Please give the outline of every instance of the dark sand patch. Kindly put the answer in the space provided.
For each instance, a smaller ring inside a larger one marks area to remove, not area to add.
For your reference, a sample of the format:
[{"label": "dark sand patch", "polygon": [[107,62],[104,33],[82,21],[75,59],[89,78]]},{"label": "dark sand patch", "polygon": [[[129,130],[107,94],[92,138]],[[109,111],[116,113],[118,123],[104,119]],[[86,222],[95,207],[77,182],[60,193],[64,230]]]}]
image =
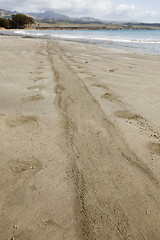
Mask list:
[{"label": "dark sand patch", "polygon": [[156,154],[160,156],[160,143],[150,143],[149,142],[148,147],[151,152]]}]

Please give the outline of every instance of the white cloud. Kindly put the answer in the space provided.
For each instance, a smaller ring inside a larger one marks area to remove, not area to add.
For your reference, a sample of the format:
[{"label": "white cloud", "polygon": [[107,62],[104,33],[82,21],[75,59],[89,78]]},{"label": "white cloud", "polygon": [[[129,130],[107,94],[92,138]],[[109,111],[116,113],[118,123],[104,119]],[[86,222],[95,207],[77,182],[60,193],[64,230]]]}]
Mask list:
[{"label": "white cloud", "polygon": [[46,0],[44,3],[44,0],[38,0],[39,4],[37,6],[37,10],[53,9],[59,12],[66,14],[82,16],[90,16],[99,17],[104,15],[105,14],[109,13],[113,5],[111,1],[107,0],[64,0],[56,0],[52,1],[50,0]]},{"label": "white cloud", "polygon": [[149,11],[143,12],[138,9],[138,7],[133,4],[127,4],[127,1],[123,1],[123,4],[116,4],[114,0],[22,0],[0,0],[1,2],[0,7],[6,9],[11,10],[15,10],[23,12],[30,12],[50,10],[54,10],[57,12],[71,16],[78,16],[76,17],[84,16],[88,16],[106,20],[125,21],[133,21],[156,22],[160,22],[160,12],[153,11]]},{"label": "white cloud", "polygon": [[153,22],[157,23],[160,22],[160,12],[152,11],[147,11],[144,13],[139,12],[139,19],[144,22]]},{"label": "white cloud", "polygon": [[118,11],[117,12],[121,13],[124,12],[128,11],[126,12],[131,11],[135,11],[136,9],[135,5],[119,4],[121,5],[119,5],[116,7],[114,8]]}]

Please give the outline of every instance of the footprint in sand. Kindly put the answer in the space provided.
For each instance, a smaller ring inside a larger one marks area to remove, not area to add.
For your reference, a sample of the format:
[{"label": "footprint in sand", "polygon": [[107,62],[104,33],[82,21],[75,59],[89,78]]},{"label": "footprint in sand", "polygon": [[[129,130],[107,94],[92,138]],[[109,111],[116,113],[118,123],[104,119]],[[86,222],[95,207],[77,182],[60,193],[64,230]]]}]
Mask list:
[{"label": "footprint in sand", "polygon": [[65,89],[62,85],[57,83],[54,89],[55,93],[63,93],[61,92],[65,90]]},{"label": "footprint in sand", "polygon": [[26,116],[21,115],[14,118],[10,119],[8,119],[6,120],[7,126],[10,128],[20,126],[22,125],[27,126],[29,125],[30,127],[30,125],[34,127],[38,126],[38,117],[36,116],[30,116],[32,115]]},{"label": "footprint in sand", "polygon": [[[28,188],[33,191],[31,188],[30,183],[31,179],[42,169],[43,169],[43,166],[39,159],[33,156],[32,156],[27,159],[23,160],[19,159],[14,160],[13,158],[9,163],[9,166],[10,170],[13,175],[14,179],[13,181],[15,182],[16,180],[16,184],[14,184],[13,185],[11,189],[8,193],[6,197],[6,199],[4,203],[4,207],[8,209],[10,207],[15,206],[19,207],[23,205],[26,199],[26,192]],[[23,185],[22,183],[23,180]]]},{"label": "footprint in sand", "polygon": [[39,66],[38,69],[44,69],[44,67],[43,66]]},{"label": "footprint in sand", "polygon": [[31,79],[35,82],[37,82],[41,80],[45,80],[44,79],[43,77],[36,77],[35,79]]},{"label": "footprint in sand", "polygon": [[24,98],[20,99],[24,102],[32,102],[42,100],[45,98],[40,94],[36,94],[38,95],[35,95]]},{"label": "footprint in sand", "polygon": [[46,218],[42,220],[43,227],[44,226],[50,226],[48,227],[53,226],[60,229],[62,229],[66,228],[56,222],[50,218]]},{"label": "footprint in sand", "polygon": [[106,84],[102,84],[98,83],[96,84],[92,84],[92,86],[105,89],[108,90],[109,90],[109,89]]},{"label": "footprint in sand", "polygon": [[38,90],[42,90],[46,87],[43,85],[34,85],[36,86],[31,86],[26,89],[31,90],[35,90],[33,89]]},{"label": "footprint in sand", "polygon": [[79,69],[83,69],[83,67],[81,66],[75,66]]},{"label": "footprint in sand", "polygon": [[148,145],[148,149],[149,149],[151,153],[154,153],[160,156],[160,143],[149,143]]},{"label": "footprint in sand", "polygon": [[[101,98],[116,102],[123,102],[120,100],[120,96],[117,96],[116,94],[109,92],[107,92],[101,96]],[[109,91],[109,89],[106,84],[96,83],[97,84],[92,84],[92,86],[104,89]]]},{"label": "footprint in sand", "polygon": [[14,161],[13,159],[11,163],[10,164],[10,168],[13,173],[17,175],[24,173],[22,172],[26,172],[28,171],[29,173],[34,175],[43,168],[42,164],[41,163],[36,157],[32,156],[33,157],[30,157],[26,160],[20,160],[18,159]]},{"label": "footprint in sand", "polygon": [[6,115],[7,114],[0,113],[0,117],[5,117]]},{"label": "footprint in sand", "polygon": [[101,97],[101,98],[111,100],[109,101],[120,102],[120,98],[116,95],[112,93],[106,92],[108,93],[103,94]]},{"label": "footprint in sand", "polygon": [[138,114],[130,112],[131,111],[126,110],[124,111],[119,111],[115,112],[115,116],[123,119],[135,120],[139,120],[144,118]]}]

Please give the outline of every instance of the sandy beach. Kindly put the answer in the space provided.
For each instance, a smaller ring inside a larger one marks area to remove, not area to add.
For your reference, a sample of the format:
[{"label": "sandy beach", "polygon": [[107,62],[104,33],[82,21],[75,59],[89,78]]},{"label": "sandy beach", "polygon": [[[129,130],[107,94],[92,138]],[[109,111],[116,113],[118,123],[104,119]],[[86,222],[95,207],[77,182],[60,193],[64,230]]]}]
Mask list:
[{"label": "sandy beach", "polygon": [[0,240],[120,240],[160,240],[160,234],[160,83],[159,55],[142,55],[115,49],[109,49],[86,44],[38,39],[0,36],[0,147]]}]

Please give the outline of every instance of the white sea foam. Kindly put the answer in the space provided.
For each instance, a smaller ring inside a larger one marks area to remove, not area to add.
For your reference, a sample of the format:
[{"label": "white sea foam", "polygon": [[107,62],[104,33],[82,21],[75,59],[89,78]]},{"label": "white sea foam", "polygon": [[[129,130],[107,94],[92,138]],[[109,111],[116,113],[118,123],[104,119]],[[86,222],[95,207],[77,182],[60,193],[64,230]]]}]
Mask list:
[{"label": "white sea foam", "polygon": [[[116,34],[113,34],[113,32],[117,32],[119,30],[115,31],[100,31],[100,30],[94,32],[93,29],[92,31],[86,30],[88,31],[81,30],[81,34],[79,34],[80,30],[76,31],[71,31],[67,30],[67,33],[66,35],[65,32],[66,30],[48,30],[44,31],[46,30],[39,31],[41,30],[36,31],[16,30],[12,32],[14,33],[13,34],[19,35],[34,36],[39,36],[52,38],[56,38],[78,40],[83,40],[90,41],[88,40],[97,41],[107,41],[133,43],[143,43],[160,44],[160,30],[159,33],[159,38],[155,40],[151,33],[151,35],[153,38],[146,38],[146,37],[143,33],[142,35],[143,31],[139,36],[138,34],[140,31],[141,30],[137,30],[137,35],[138,38],[134,38],[134,36],[135,34],[130,34],[131,30],[129,31],[128,29],[129,35],[124,37],[123,34],[117,36]],[[127,35],[126,33],[128,31],[121,31],[121,32],[125,32],[125,35]],[[149,30],[148,30],[149,33],[153,32]],[[135,33],[136,32],[136,30],[132,31]],[[109,36],[106,36],[106,32],[107,34]],[[112,32],[112,34],[109,33]],[[58,35],[57,33],[58,31]],[[77,33],[78,31],[78,35]]]},{"label": "white sea foam", "polygon": [[7,31],[0,31],[2,34],[26,36],[54,39],[58,39],[76,41],[86,42],[109,47],[119,47],[125,49],[134,49],[138,51],[142,51],[155,54],[160,54],[160,50],[159,46],[160,42],[160,30],[104,30],[14,30],[7,33],[5,32]]}]

